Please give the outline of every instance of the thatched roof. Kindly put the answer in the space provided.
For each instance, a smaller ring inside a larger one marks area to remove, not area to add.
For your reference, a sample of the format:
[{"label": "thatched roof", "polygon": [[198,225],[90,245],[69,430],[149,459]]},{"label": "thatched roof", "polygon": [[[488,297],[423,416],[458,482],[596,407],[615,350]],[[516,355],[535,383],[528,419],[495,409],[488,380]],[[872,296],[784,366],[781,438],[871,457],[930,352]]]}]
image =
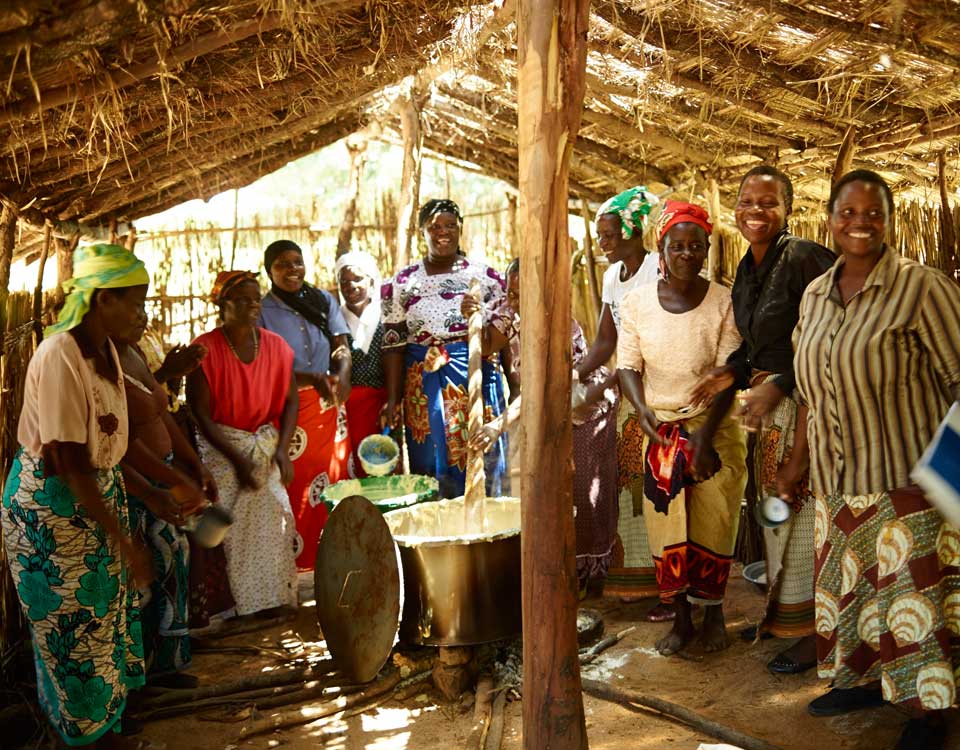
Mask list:
[{"label": "thatched roof", "polygon": [[[429,84],[423,110],[424,148],[473,163],[511,182],[516,175],[516,32],[509,0],[506,11],[465,0],[141,0],[13,0],[0,11],[0,69],[7,84],[0,93],[0,121],[8,128],[0,172],[0,199],[17,207],[23,219],[36,225],[47,219],[95,224],[140,217],[186,201],[242,185],[373,122],[400,131],[393,99],[414,73]],[[778,164],[794,176],[801,201],[822,202],[844,136],[856,142],[854,164],[879,168],[899,190],[933,191],[937,152],[947,150],[948,173],[954,174],[960,130],[960,3],[950,0],[924,2],[735,0],[594,0],[592,11],[585,110],[571,174],[571,191],[594,201],[640,181],[658,190],[702,188],[705,179],[715,178],[728,202],[740,173],[761,160]],[[445,74],[436,61],[456,62]]]}]

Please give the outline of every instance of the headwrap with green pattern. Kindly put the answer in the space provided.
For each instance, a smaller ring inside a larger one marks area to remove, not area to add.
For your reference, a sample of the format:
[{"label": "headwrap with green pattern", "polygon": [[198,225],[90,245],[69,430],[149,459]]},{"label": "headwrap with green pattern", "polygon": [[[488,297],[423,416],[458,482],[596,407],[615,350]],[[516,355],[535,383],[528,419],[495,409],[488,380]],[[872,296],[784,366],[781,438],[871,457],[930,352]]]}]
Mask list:
[{"label": "headwrap with green pattern", "polygon": [[62,286],[67,296],[63,307],[58,315],[56,323],[46,328],[44,334],[48,336],[68,331],[78,326],[90,308],[93,294],[97,289],[130,287],[149,284],[149,276],[142,261],[124,247],[110,244],[97,244],[78,248],[74,254],[74,277],[64,282]]},{"label": "headwrap with green pattern", "polygon": [[636,231],[642,235],[643,226],[653,207],[659,203],[658,198],[647,190],[646,186],[636,186],[620,193],[604,202],[598,210],[596,216],[597,220],[605,214],[614,214],[620,217],[622,235],[623,239],[631,239]]}]

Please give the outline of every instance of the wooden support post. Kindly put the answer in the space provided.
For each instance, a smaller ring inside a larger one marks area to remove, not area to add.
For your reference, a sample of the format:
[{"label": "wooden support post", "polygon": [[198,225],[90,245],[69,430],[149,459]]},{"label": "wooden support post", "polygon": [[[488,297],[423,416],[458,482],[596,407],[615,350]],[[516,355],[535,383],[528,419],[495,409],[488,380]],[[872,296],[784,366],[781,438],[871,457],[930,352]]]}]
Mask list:
[{"label": "wooden support post", "polygon": [[938,183],[941,201],[940,222],[941,238],[940,249],[943,260],[943,270],[947,275],[956,280],[958,250],[956,229],[953,220],[953,215],[948,196],[948,187],[946,177],[946,151],[942,149],[938,155]]},{"label": "wooden support post", "polygon": [[[468,318],[468,434],[472,436],[478,434],[482,430],[484,406],[482,383],[482,340],[483,314],[481,310],[477,310]],[[464,531],[468,534],[486,532],[486,495],[484,461],[483,451],[468,447],[464,501],[465,525]],[[474,279],[471,283],[468,293],[482,304],[483,300],[483,292],[479,280]]]},{"label": "wooden support post", "polygon": [[44,239],[38,266],[37,280],[33,297],[33,313],[35,337],[35,345],[39,346],[43,338],[43,280],[46,262],[52,245],[52,226],[48,221],[44,228]]},{"label": "wooden support post", "polygon": [[227,270],[233,270],[235,266],[235,261],[239,235],[239,188],[234,188],[234,203],[233,222],[231,240],[231,247],[230,264]]},{"label": "wooden support post", "polygon": [[598,312],[601,308],[601,294],[597,278],[596,265],[593,250],[592,237],[591,214],[588,203],[586,198],[581,197],[581,211],[584,221],[585,228],[584,251],[587,268],[587,280],[594,303],[595,308]]},{"label": "wooden support post", "polygon": [[7,302],[9,294],[9,284],[11,267],[17,227],[17,213],[11,206],[4,204],[0,213],[0,338],[7,329]]},{"label": "wooden support post", "polygon": [[346,145],[350,159],[350,193],[345,211],[344,218],[339,231],[336,255],[338,257],[350,251],[354,227],[356,223],[357,205],[358,200],[367,144],[366,138],[361,135],[347,138]]},{"label": "wooden support post", "polygon": [[512,193],[506,193],[507,205],[507,229],[511,259],[518,257],[520,250],[520,246],[518,234],[517,215],[518,201],[518,197]]},{"label": "wooden support post", "polygon": [[835,184],[839,178],[851,169],[856,148],[856,132],[855,128],[852,124],[846,131],[838,151],[834,169],[831,180],[831,185]]},{"label": "wooden support post", "polygon": [[422,148],[423,139],[420,124],[420,93],[414,90],[398,104],[400,117],[403,146],[403,163],[398,216],[395,260],[394,269],[399,270],[410,263],[411,248],[416,232],[416,216],[418,211]]},{"label": "wooden support post", "polygon": [[568,231],[568,178],[570,157],[581,120],[584,93],[589,0],[520,0],[518,7],[518,91],[519,221],[521,241],[521,325],[523,404],[522,488],[523,716],[523,746],[525,750],[586,750],[587,742],[579,669],[576,617],[578,600],[572,496],[571,347],[570,327],[571,307],[570,247]]},{"label": "wooden support post", "polygon": [[708,181],[706,190],[710,220],[715,228],[710,237],[710,244],[708,254],[708,279],[722,284],[723,250],[722,237],[719,230],[721,209],[719,186],[716,180],[711,177]]}]

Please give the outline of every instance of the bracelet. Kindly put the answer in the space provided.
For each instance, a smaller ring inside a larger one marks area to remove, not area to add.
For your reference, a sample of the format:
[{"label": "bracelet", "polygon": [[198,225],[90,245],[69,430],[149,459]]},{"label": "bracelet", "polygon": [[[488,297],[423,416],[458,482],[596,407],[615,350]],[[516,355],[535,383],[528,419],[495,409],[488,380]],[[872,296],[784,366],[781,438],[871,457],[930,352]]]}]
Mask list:
[{"label": "bracelet", "polygon": [[351,352],[348,346],[344,344],[339,344],[330,355],[331,359],[338,359],[345,356],[349,358],[351,356]]}]

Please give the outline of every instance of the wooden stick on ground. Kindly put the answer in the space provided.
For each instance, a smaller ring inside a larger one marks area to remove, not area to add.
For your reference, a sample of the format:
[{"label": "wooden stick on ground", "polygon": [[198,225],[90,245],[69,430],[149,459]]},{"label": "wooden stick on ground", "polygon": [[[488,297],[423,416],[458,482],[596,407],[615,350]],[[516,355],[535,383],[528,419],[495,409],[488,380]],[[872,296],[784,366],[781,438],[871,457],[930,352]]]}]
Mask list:
[{"label": "wooden stick on ground", "polygon": [[[311,679],[318,679],[330,674],[333,670],[332,660],[325,659],[314,665],[293,669],[278,669],[273,671],[239,679],[185,690],[181,689],[164,690],[149,701],[149,707],[154,708],[247,691],[305,682]],[[332,685],[336,677],[324,681]]]},{"label": "wooden stick on ground", "polygon": [[391,691],[400,683],[401,677],[398,670],[380,678],[369,687],[361,692],[315,706],[305,706],[292,710],[279,712],[273,716],[257,720],[241,730],[241,738],[244,739],[283,728],[307,724],[366,703],[371,700]]},{"label": "wooden stick on ground", "polygon": [[636,626],[632,626],[623,630],[605,637],[589,648],[584,651],[580,656],[580,664],[585,665],[590,663],[602,652],[613,645],[617,643],[630,633],[636,630]]},{"label": "wooden stick on ground", "polygon": [[484,743],[483,750],[500,750],[503,735],[505,716],[505,709],[507,694],[507,688],[500,688],[493,702],[492,710]]},{"label": "wooden stick on ground", "polygon": [[488,730],[492,706],[493,678],[488,675],[482,675],[477,682],[474,710],[474,724],[464,746],[464,750],[484,750],[486,734]]},{"label": "wooden stick on ground", "polygon": [[603,682],[583,678],[582,683],[584,692],[592,696],[617,703],[633,710],[638,706],[658,712],[664,715],[678,720],[710,736],[732,744],[745,750],[781,750],[776,746],[761,739],[755,738],[707,718],[683,706],[658,698],[619,689]]}]

